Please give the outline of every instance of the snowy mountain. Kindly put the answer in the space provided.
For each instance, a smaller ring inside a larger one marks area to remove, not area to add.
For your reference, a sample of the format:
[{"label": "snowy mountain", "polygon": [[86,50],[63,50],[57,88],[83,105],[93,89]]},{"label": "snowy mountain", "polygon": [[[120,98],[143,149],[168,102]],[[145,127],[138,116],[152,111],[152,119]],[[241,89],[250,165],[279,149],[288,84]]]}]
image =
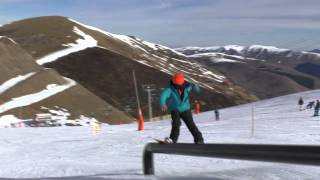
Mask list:
[{"label": "snowy mountain", "polygon": [[[142,154],[146,143],[155,141],[151,138],[165,138],[170,132],[171,120],[165,120],[145,123],[146,131],[138,132],[135,124],[125,125],[103,126],[100,134],[92,136],[90,127],[78,127],[44,128],[32,129],[28,128],[12,129],[0,129],[0,150],[1,154],[0,173],[1,178],[59,179],[143,179],[217,179],[240,180],[267,180],[271,179],[292,180],[306,179],[311,180],[318,180],[320,176],[320,166],[307,166],[288,164],[212,158],[158,154],[155,155],[155,176],[144,176],[142,168]],[[292,144],[319,145],[320,140],[319,125],[320,117],[312,117],[313,110],[298,111],[297,102],[299,97],[303,97],[306,103],[318,99],[320,91],[316,90],[266,100],[220,110],[221,120],[214,121],[214,112],[202,113],[194,116],[195,121],[202,132],[206,143],[280,144]],[[184,123],[181,128],[179,142],[191,143],[193,140]],[[255,123],[253,136],[251,136],[252,122],[252,106],[254,110]],[[20,137],[28,137],[26,139]]]},{"label": "snowy mountain", "polygon": [[287,49],[278,48],[273,46],[252,45],[247,47],[243,46],[233,45],[227,45],[229,46],[215,47],[206,47],[208,48],[195,47],[177,48],[176,50],[184,54],[189,55],[204,53],[216,52],[231,55],[236,55],[241,56],[245,58],[250,58],[267,61],[273,63],[277,63],[286,65],[298,70],[298,71],[318,77],[320,76],[309,72],[302,67],[304,64],[311,63],[316,65],[320,65],[320,56],[318,53],[303,51],[298,51]]},{"label": "snowy mountain", "polygon": [[[113,123],[117,123],[121,122],[126,123],[133,121],[127,115],[117,110],[109,104],[105,102],[74,81],[68,78],[62,76],[52,69],[44,68],[36,64],[35,60],[12,39],[2,36],[0,39],[0,70],[1,74],[0,81],[0,92],[1,96],[0,115],[12,114],[21,119],[32,119],[38,113],[51,113],[56,116],[58,112],[64,112],[71,119],[75,119],[82,115],[85,116],[92,116],[92,112],[98,120],[108,119],[104,122]],[[107,115],[98,109],[109,107],[112,114]]]},{"label": "snowy mountain", "polygon": [[316,53],[320,53],[320,50],[318,49],[314,49],[308,52]]},{"label": "snowy mountain", "polygon": [[316,89],[320,88],[320,83],[319,79],[320,75],[320,56],[314,53],[302,52],[295,51],[268,46],[255,45],[247,47],[234,45],[228,45],[230,46],[218,47],[208,47],[204,48],[198,47],[177,48],[176,50],[201,63],[209,67],[211,67],[219,71],[236,83],[249,91],[254,93],[257,97],[264,99],[279,96],[311,89]]},{"label": "snowy mountain", "polygon": [[54,16],[55,17],[45,17],[33,18],[15,22],[0,27],[0,35],[4,35],[10,37],[18,43],[32,55],[36,60],[37,64],[47,68],[52,68],[58,71],[62,75],[72,79],[79,83],[99,97],[121,110],[136,115],[136,105],[132,79],[132,70],[136,71],[139,87],[139,93],[142,98],[143,110],[147,112],[147,94],[142,87],[143,84],[155,84],[157,89],[153,104],[155,108],[155,115],[160,115],[157,99],[160,90],[168,85],[170,77],[174,72],[181,72],[185,73],[189,82],[199,84],[202,89],[202,95],[192,97],[199,99],[203,105],[203,110],[209,110],[217,106],[224,107],[256,100],[255,96],[233,83],[220,73],[213,69],[207,68],[184,55],[174,50],[164,46],[147,42],[136,37],[123,35],[113,34],[91,26],[83,24],[72,19]]},{"label": "snowy mountain", "polygon": [[245,47],[246,46],[232,45],[226,45],[228,46],[224,46],[220,47],[219,46],[211,47],[193,47],[177,48],[176,50],[183,53],[188,55],[195,54],[213,52],[219,52],[232,55],[238,55],[246,57],[256,56],[258,60],[259,59],[263,59],[264,58],[259,58],[257,57],[262,56],[265,54],[278,54],[285,53],[285,52],[290,54],[290,53],[294,54],[292,53],[296,52],[288,49],[283,49],[272,46],[254,45],[249,46]]}]

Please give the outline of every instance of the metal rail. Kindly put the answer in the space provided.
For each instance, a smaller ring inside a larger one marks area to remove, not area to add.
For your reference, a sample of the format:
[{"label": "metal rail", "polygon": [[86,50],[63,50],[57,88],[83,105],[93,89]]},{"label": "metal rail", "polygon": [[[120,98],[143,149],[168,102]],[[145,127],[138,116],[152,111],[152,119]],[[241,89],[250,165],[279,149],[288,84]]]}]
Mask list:
[{"label": "metal rail", "polygon": [[153,153],[181,155],[198,156],[230,159],[249,160],[271,162],[291,163],[295,164],[312,165],[320,165],[320,146],[302,145],[272,145],[250,144],[187,144],[183,143],[171,144],[166,144],[150,143],[146,145],[143,156],[143,162],[144,174],[149,175],[154,174],[154,170]]}]

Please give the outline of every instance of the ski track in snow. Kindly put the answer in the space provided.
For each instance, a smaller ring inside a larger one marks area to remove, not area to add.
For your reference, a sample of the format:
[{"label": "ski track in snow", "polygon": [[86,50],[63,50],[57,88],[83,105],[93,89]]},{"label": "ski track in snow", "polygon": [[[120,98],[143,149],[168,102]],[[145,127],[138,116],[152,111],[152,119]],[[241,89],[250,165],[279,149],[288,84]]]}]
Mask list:
[{"label": "ski track in snow", "polygon": [[98,43],[97,42],[94,38],[89,35],[86,34],[76,27],[75,26],[73,32],[82,37],[84,39],[80,39],[76,40],[76,43],[72,43],[64,45],[65,46],[69,47],[68,48],[55,52],[52,53],[44,57],[37,60],[35,61],[40,65],[41,65],[55,61],[61,57],[68,55],[72,53],[76,52],[92,47],[96,47]]},{"label": "ski track in snow", "polygon": [[3,93],[17,84],[29,78],[35,74],[35,72],[33,72],[23,75],[19,75],[16,77],[10,79],[6,81],[0,85],[0,94],[2,94]]},{"label": "ski track in snow", "polygon": [[13,98],[12,100],[0,105],[0,113],[2,113],[15,108],[20,107],[27,106],[43,100],[64,91],[65,90],[76,85],[76,82],[70,79],[66,78],[64,79],[68,82],[66,83],[68,84],[62,85],[51,84],[47,85],[47,88],[39,92],[22,96],[20,97]]},{"label": "ski track in snow", "polygon": [[[0,177],[7,178],[35,178],[53,177],[65,179],[177,179],[185,178],[199,179],[270,180],[284,179],[289,180],[299,180],[303,179],[316,180],[320,178],[320,167],[275,163],[199,157],[155,154],[155,176],[144,176],[142,169],[142,152],[146,143],[153,142],[152,138],[163,138],[169,135],[171,124],[170,120],[164,120],[145,123],[145,131],[141,132],[137,131],[137,124],[107,126],[103,126],[101,134],[94,136],[91,131],[90,127],[27,128],[13,129],[1,129],[0,134]],[[214,121],[214,112],[206,112],[194,116],[195,121],[202,132],[206,143],[247,143],[270,144],[313,144],[318,145],[320,141],[320,117],[312,117],[314,111],[310,110],[298,111],[297,102],[300,96],[304,97],[305,103],[319,97],[320,90],[316,90],[299,94],[290,95],[220,110],[221,121]],[[193,142],[192,137],[184,125],[181,128],[180,142]],[[251,138],[251,108],[253,104],[255,115],[255,135]]]}]

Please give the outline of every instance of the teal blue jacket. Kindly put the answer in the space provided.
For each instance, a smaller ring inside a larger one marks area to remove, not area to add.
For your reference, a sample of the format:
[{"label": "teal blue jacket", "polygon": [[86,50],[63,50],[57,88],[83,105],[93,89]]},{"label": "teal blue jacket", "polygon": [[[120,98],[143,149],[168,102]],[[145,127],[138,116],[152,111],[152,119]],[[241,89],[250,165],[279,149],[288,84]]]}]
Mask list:
[{"label": "teal blue jacket", "polygon": [[180,112],[184,112],[185,111],[190,110],[190,103],[189,96],[192,91],[199,93],[200,91],[200,89],[198,85],[190,84],[188,84],[184,90],[183,98],[181,100],[181,98],[177,90],[171,85],[164,89],[161,94],[160,97],[160,106],[162,107],[166,105],[168,100],[168,108],[170,112],[175,110]]}]

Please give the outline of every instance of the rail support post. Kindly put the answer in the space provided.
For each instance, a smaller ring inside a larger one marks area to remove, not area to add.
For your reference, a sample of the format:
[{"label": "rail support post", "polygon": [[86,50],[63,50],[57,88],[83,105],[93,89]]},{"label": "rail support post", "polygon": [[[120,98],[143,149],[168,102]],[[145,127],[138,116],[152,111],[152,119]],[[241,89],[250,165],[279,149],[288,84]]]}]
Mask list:
[{"label": "rail support post", "polygon": [[143,159],[143,164],[144,174],[147,175],[152,175],[154,174],[154,170],[153,155],[152,151],[150,149],[152,148],[148,145],[145,150],[144,152]]}]

